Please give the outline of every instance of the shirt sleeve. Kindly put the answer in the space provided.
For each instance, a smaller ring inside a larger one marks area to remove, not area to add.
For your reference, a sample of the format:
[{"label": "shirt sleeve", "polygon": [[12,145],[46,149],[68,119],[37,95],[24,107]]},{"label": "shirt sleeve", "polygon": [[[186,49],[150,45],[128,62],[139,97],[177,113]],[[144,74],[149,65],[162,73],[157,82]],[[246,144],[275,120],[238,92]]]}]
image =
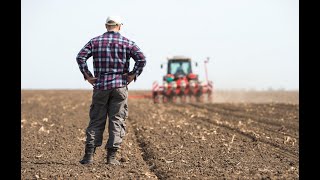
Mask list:
[{"label": "shirt sleeve", "polygon": [[81,72],[82,73],[85,80],[87,79],[85,75],[85,72],[89,77],[93,77],[92,73],[89,70],[86,62],[92,55],[92,47],[91,40],[81,49],[76,58],[79,68]]},{"label": "shirt sleeve", "polygon": [[135,74],[136,75],[135,77],[135,81],[137,76],[138,77],[142,72],[144,67],[145,67],[146,63],[146,59],[145,55],[141,52],[140,48],[134,43],[134,44],[131,49],[130,54],[130,55],[134,60],[135,62],[133,70],[129,73],[131,74]]}]

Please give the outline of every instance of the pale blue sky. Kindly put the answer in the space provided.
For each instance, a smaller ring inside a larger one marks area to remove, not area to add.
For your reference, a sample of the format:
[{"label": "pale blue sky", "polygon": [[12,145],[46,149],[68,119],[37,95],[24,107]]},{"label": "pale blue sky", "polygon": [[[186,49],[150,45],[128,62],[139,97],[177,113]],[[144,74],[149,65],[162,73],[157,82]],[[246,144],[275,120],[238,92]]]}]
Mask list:
[{"label": "pale blue sky", "polygon": [[[193,70],[204,80],[205,78],[203,61],[208,57],[212,58],[208,65],[209,77],[214,83],[215,89],[252,89],[264,89],[271,88],[276,89],[299,90],[299,0],[163,0],[159,1],[145,0],[120,0],[116,1],[100,0],[21,0],[21,89],[92,89],[91,85],[84,81],[75,59],[78,52],[90,39],[105,32],[104,22],[109,15],[118,15],[122,17],[124,23],[121,34],[137,43],[147,57],[147,64],[138,81],[130,85],[129,89],[150,89],[154,80],[161,82],[166,69],[160,69],[160,64],[166,62],[166,58],[175,55],[182,55],[187,56],[200,64]],[[87,62],[92,73],[92,57]],[[132,59],[131,64],[131,70],[134,63]]]}]

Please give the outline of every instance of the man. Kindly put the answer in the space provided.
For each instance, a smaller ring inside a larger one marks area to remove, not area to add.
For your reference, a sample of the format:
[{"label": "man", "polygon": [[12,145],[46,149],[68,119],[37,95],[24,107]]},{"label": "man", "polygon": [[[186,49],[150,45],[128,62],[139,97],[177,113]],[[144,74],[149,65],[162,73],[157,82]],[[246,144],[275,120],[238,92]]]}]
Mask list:
[{"label": "man", "polygon": [[[121,163],[114,158],[118,149],[119,149],[126,132],[126,125],[125,121],[128,115],[128,104],[127,106],[128,90],[127,85],[134,80],[141,74],[146,63],[145,57],[138,46],[132,41],[126,38],[119,33],[122,23],[120,18],[116,16],[111,16],[107,18],[105,26],[108,31],[103,34],[92,39],[81,49],[76,58],[78,64],[81,72],[86,80],[93,85],[93,91],[92,102],[89,113],[90,121],[86,131],[86,138],[85,153],[83,159],[79,162],[82,164],[88,164],[93,162],[93,157],[96,148],[102,145],[103,134],[105,127],[107,116],[109,121],[108,130],[109,134],[109,138],[105,147],[107,151],[107,164],[119,165]],[[93,57],[94,77],[89,70],[86,62],[92,55]],[[133,70],[129,73],[129,68],[130,58],[133,58],[135,62]]]},{"label": "man", "polygon": [[175,76],[182,75],[186,75],[182,67],[182,63],[180,63],[178,68],[177,69],[175,73]]}]

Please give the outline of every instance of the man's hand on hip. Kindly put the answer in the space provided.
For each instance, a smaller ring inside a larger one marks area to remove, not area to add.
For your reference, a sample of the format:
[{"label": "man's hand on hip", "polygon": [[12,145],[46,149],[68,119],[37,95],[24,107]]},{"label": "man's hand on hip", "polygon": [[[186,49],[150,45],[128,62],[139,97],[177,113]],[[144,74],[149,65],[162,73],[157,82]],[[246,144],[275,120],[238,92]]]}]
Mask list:
[{"label": "man's hand on hip", "polygon": [[91,85],[94,85],[95,81],[96,83],[97,78],[93,77],[91,77],[85,72],[84,72],[86,79]]},{"label": "man's hand on hip", "polygon": [[94,85],[95,81],[96,83],[97,78],[93,77],[89,77],[88,79],[87,77],[87,81],[92,85]]},{"label": "man's hand on hip", "polygon": [[135,74],[130,74],[132,75],[125,73],[124,75],[128,76],[127,77],[127,85],[131,83],[135,78]]}]

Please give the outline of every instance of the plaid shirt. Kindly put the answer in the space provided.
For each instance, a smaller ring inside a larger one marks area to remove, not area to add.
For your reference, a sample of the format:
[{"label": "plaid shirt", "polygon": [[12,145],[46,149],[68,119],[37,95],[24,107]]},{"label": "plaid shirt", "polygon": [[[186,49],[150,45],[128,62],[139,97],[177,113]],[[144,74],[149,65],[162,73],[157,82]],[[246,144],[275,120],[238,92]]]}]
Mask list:
[{"label": "plaid shirt", "polygon": [[[94,85],[93,89],[99,89],[104,90],[116,88],[123,87],[127,85],[127,77],[124,73],[135,74],[137,78],[142,72],[143,68],[146,64],[145,56],[140,50],[140,48],[132,41],[124,37],[118,32],[109,31],[103,34],[92,39],[81,49],[76,58],[78,64],[81,72],[86,80],[84,73],[85,72],[91,77],[93,77],[91,72],[88,69],[86,61],[93,55],[93,60],[94,74],[97,79]],[[133,70],[129,73],[130,58],[133,58],[135,62]]]}]

